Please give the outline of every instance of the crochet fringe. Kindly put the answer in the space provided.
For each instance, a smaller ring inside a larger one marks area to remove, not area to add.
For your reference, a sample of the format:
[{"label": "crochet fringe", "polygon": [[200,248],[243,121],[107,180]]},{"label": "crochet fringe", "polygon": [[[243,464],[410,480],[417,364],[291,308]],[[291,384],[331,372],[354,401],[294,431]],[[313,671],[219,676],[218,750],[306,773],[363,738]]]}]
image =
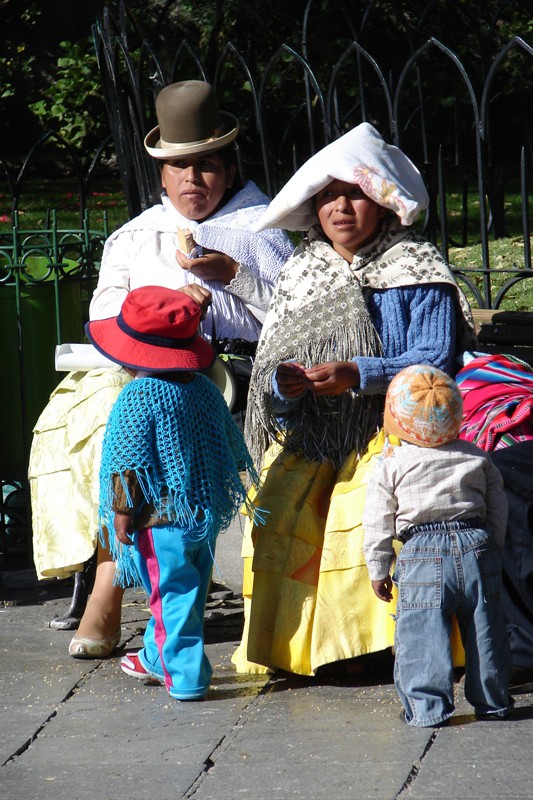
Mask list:
[{"label": "crochet fringe", "polygon": [[247,497],[247,491],[241,478],[241,472],[246,471],[251,485],[258,486],[259,477],[243,439],[219,390],[205,376],[196,375],[193,384],[182,384],[153,377],[139,379],[127,385],[115,403],[107,424],[102,451],[100,505],[100,541],[106,546],[105,528],[109,531],[109,546],[112,558],[117,562],[115,582],[122,585],[139,584],[140,580],[132,556],[132,547],[121,545],[113,534],[115,501],[114,478],[118,475],[125,495],[121,502],[135,511],[135,502],[129,490],[129,480],[136,479],[146,501],[154,507],[156,515],[171,521],[160,524],[176,525],[177,534],[192,542],[206,541],[213,545],[220,531],[226,528],[244,503],[250,516],[262,523],[262,516]]},{"label": "crochet fringe", "polygon": [[[176,493],[171,493],[165,498],[165,502],[154,505],[157,514],[169,517],[177,527],[188,531],[184,538],[188,541],[208,541],[213,548],[220,531],[225,530],[241,507],[245,507],[247,516],[253,519],[254,524],[264,525],[266,521],[263,510],[255,506],[248,496],[248,490],[241,480],[231,482],[229,493],[231,510],[217,520],[208,509],[193,508]],[[114,585],[141,587],[142,582],[132,557],[132,548],[121,544],[113,534],[113,514],[106,514],[106,524],[99,527],[99,539],[102,546],[109,549],[112,559],[117,564],[114,579]],[[145,497],[156,497],[157,488],[143,470],[134,472]],[[248,479],[246,486],[259,486],[259,477],[251,461],[245,466]],[[101,499],[102,506],[112,507],[116,496],[109,483],[107,500]],[[133,505],[133,501],[122,473],[120,477],[125,494],[125,499],[128,504]],[[203,522],[199,524],[195,512],[203,516]],[[112,535],[108,536],[107,530],[112,531]]]}]

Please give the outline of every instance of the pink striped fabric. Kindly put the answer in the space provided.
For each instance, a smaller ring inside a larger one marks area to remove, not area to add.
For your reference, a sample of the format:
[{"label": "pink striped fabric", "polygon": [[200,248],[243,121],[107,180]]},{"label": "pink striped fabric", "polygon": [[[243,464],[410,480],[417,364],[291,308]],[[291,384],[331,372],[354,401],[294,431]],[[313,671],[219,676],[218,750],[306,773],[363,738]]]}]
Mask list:
[{"label": "pink striped fabric", "polygon": [[459,438],[472,442],[488,452],[520,442],[533,439],[533,372],[527,364],[512,356],[497,354],[476,357],[456,375],[456,380],[463,396],[464,412]]}]

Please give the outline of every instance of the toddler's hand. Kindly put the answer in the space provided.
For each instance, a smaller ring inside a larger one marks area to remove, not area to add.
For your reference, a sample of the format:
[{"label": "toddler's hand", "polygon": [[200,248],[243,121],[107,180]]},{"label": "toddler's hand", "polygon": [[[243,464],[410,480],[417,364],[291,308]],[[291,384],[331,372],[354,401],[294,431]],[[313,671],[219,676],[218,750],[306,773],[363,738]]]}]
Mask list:
[{"label": "toddler's hand", "polygon": [[131,536],[133,529],[133,517],[129,514],[124,514],[116,512],[114,519],[114,527],[117,540],[124,545],[131,546],[133,543]]},{"label": "toddler's hand", "polygon": [[208,309],[212,302],[212,295],[210,291],[200,285],[192,283],[176,290],[182,292],[192,298],[202,308],[202,319],[204,319]]},{"label": "toddler's hand", "polygon": [[392,579],[389,574],[385,579],[371,581],[373,590],[377,597],[381,600],[389,603],[392,599]]}]

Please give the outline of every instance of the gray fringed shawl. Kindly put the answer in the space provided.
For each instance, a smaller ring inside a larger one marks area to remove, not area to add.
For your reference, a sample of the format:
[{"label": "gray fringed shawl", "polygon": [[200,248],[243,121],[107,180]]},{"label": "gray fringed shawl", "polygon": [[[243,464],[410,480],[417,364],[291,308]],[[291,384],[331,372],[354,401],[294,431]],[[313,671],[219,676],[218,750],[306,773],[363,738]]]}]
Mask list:
[{"label": "gray fringed shawl", "polygon": [[363,395],[351,390],[338,396],[318,397],[309,391],[296,400],[282,402],[273,397],[272,380],[278,365],[283,361],[297,360],[309,366],[334,360],[348,361],[358,356],[379,357],[383,355],[380,341],[364,301],[362,287],[386,288],[424,283],[449,283],[454,285],[462,311],[459,315],[459,329],[467,332],[472,328],[467,304],[448,266],[433,246],[400,225],[395,217],[384,218],[381,228],[373,242],[359,251],[350,265],[322,237],[321,231],[313,228],[281,272],[264,325],[251,378],[246,417],[246,440],[256,466],[260,467],[266,449],[272,440],[280,441],[287,450],[302,452],[308,460],[331,460],[338,468],[352,449],[362,454],[381,423],[383,397]]},{"label": "gray fringed shawl", "polygon": [[307,243],[294,255],[281,275],[264,325],[251,379],[246,418],[246,439],[255,464],[260,465],[269,440],[278,439],[287,450],[302,451],[308,460],[330,460],[338,466],[352,449],[363,452],[379,424],[383,398],[365,396],[349,391],[338,396],[320,397],[309,391],[296,401],[288,402],[281,418],[277,415],[272,391],[272,378],[280,362],[297,360],[308,366],[334,360],[348,361],[358,355],[381,356],[381,344],[365,304],[359,282],[352,277],[349,264],[326,243],[317,240]]}]

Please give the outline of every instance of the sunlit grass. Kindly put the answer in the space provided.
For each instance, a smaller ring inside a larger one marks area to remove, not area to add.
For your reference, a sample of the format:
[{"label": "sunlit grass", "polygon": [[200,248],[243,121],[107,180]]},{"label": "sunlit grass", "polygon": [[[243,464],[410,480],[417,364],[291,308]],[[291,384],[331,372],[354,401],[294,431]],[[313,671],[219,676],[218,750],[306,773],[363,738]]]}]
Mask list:
[{"label": "sunlit grass", "polygon": [[[528,311],[533,310],[533,274],[525,268],[524,241],[522,237],[513,237],[489,241],[488,247],[489,253],[490,281],[492,296],[492,306],[496,302],[500,289],[516,278],[521,278],[506,291],[502,300],[498,305],[502,309]],[[484,274],[476,271],[482,269],[482,251],[481,244],[475,244],[467,247],[455,247],[449,249],[449,261],[452,268],[463,272],[483,295]],[[470,288],[460,281],[470,302],[474,305],[479,305]]]},{"label": "sunlit grass", "polygon": [[[516,276],[525,276],[522,280],[511,287],[499,305],[505,309],[533,310],[533,276],[525,275],[524,243],[521,234],[522,212],[519,192],[506,198],[504,206],[507,237],[489,241],[491,300],[493,305],[501,288]],[[49,226],[50,211],[55,210],[58,230],[78,230],[81,224],[78,186],[73,176],[59,179],[35,179],[21,184],[18,208],[20,230],[37,230]],[[467,222],[462,219],[462,194],[451,191],[447,196],[446,218],[449,239],[454,245],[449,248],[449,260],[453,269],[463,271],[483,297],[484,278],[481,245],[479,241],[480,209],[479,198],[473,190],[467,197]],[[105,211],[107,216],[107,227],[109,234],[129,219],[127,206],[118,175],[111,174],[95,178],[87,194],[90,230],[103,231]],[[12,198],[5,185],[0,192],[0,234],[4,235],[12,230],[13,218],[11,211]],[[478,306],[478,300],[469,286],[458,276],[471,305]],[[463,239],[466,234],[467,246],[458,246]]]},{"label": "sunlit grass", "polygon": [[[54,179],[41,179],[21,184],[18,205],[19,227],[24,230],[33,230],[48,226],[51,211],[55,209],[58,229],[80,229],[80,209],[79,188],[74,178],[64,178],[60,180]],[[114,179],[107,178],[96,178],[91,185],[87,194],[87,205],[90,227],[94,229],[102,229],[104,220],[104,210],[107,214],[109,233],[128,220],[127,204],[118,177]],[[0,233],[10,232],[13,224],[12,198],[5,188],[0,194]]]}]

